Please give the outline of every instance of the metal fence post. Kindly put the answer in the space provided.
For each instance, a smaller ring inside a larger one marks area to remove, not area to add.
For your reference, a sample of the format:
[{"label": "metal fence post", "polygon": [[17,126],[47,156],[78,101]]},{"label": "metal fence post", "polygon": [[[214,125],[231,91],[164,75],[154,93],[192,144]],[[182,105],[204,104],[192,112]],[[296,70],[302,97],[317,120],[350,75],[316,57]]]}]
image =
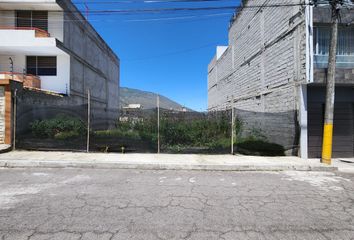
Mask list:
[{"label": "metal fence post", "polygon": [[15,89],[14,92],[14,101],[13,118],[13,150],[16,150],[16,126],[17,110],[17,89]]},{"label": "metal fence post", "polygon": [[160,102],[159,95],[157,95],[157,142],[158,140],[157,144],[158,150],[157,152],[159,155],[160,151]]},{"label": "metal fence post", "polygon": [[88,103],[88,107],[87,111],[88,109],[87,120],[87,150],[86,148],[87,153],[89,152],[90,138],[90,91],[88,88],[87,93]]},{"label": "metal fence post", "polygon": [[234,109],[232,105],[231,114],[231,119],[232,117],[231,126],[231,153],[233,156],[234,152]]}]

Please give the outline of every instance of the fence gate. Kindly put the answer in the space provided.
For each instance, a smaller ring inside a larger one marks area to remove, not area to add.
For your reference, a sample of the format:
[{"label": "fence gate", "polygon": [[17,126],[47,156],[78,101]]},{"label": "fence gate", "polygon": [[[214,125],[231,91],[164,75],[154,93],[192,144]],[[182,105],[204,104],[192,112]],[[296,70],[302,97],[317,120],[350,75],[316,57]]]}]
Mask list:
[{"label": "fence gate", "polygon": [[[335,103],[334,112],[334,120],[333,143],[333,157],[353,157],[354,155],[353,141],[354,133],[354,120],[353,103]],[[309,157],[313,157],[317,158],[321,157],[323,128],[324,108],[324,103],[309,103],[308,106],[308,113],[309,153]]]}]

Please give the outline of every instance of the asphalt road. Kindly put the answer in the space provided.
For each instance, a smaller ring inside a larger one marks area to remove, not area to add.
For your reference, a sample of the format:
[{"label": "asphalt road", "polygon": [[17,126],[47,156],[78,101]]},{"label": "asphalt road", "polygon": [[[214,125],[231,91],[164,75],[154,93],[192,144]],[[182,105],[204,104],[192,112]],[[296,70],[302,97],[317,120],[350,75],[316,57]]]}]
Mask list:
[{"label": "asphalt road", "polygon": [[112,239],[117,240],[140,239],[144,240],[153,239],[283,239],[354,239],[354,175],[334,173],[314,172],[220,172],[109,170],[80,169],[0,169],[0,240],[31,240]]}]

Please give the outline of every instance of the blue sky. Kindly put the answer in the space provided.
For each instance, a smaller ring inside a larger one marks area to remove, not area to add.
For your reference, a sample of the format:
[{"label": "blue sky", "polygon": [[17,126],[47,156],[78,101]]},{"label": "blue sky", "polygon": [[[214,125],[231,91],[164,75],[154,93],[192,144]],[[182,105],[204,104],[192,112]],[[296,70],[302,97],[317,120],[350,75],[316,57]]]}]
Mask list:
[{"label": "blue sky", "polygon": [[[121,86],[155,92],[166,96],[179,103],[198,111],[207,109],[207,66],[215,53],[217,45],[227,45],[227,34],[228,24],[233,10],[219,10],[212,11],[200,11],[171,13],[107,14],[101,15],[89,14],[89,20],[95,28],[121,59]],[[104,4],[88,4],[90,10],[160,8],[183,7],[232,6],[237,5],[237,1],[225,0],[221,2],[181,3],[126,3]],[[79,9],[83,9],[82,5],[78,4]]]}]

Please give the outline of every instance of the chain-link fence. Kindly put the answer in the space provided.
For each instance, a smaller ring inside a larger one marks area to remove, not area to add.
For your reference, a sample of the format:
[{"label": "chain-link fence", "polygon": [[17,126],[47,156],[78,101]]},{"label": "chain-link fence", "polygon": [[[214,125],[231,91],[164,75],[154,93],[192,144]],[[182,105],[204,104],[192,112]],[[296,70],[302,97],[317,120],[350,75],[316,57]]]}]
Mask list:
[{"label": "chain-link fence", "polygon": [[284,155],[286,149],[297,150],[297,127],[296,112],[276,113],[263,113],[247,111],[235,108],[221,111],[198,112],[161,109],[157,107],[153,109],[107,109],[92,101],[87,100],[85,104],[65,103],[65,96],[62,100],[50,101],[28,102],[23,94],[16,102],[15,140],[17,149],[38,150],[63,150],[101,152],[140,153],[179,153],[220,154],[237,153],[257,155]]}]

